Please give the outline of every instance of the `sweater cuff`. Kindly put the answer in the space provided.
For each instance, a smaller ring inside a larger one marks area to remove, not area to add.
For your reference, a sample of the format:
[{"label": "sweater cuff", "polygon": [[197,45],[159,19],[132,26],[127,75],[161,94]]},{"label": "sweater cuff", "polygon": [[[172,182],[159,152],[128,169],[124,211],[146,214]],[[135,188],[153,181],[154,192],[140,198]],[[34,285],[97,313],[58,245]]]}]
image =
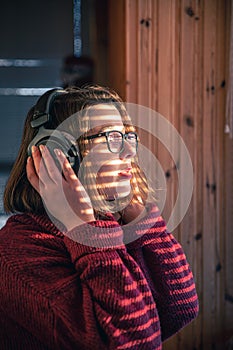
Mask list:
[{"label": "sweater cuff", "polygon": [[148,243],[148,238],[150,239],[155,237],[159,237],[162,233],[166,231],[166,224],[160,214],[159,208],[154,204],[150,204],[147,209],[147,214],[139,221],[134,224],[133,222],[123,226],[124,238],[124,242],[127,248],[133,249],[140,247]]},{"label": "sweater cuff", "polygon": [[75,249],[76,252],[75,255],[82,255],[90,253],[97,251],[108,249],[113,249],[120,248],[124,247],[123,240],[123,232],[121,226],[115,221],[103,221],[98,220],[98,221],[89,222],[76,227],[71,230],[66,232],[64,237],[64,241],[69,251]]}]

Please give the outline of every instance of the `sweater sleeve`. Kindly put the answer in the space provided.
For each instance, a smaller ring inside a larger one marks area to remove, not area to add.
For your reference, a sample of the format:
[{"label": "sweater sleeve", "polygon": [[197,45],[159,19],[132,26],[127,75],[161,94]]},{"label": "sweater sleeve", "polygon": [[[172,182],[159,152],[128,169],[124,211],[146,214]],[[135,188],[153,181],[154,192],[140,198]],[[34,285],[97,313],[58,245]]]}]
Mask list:
[{"label": "sweater sleeve", "polygon": [[[136,262],[128,253],[122,242],[122,231],[116,222],[96,222],[73,230],[70,235],[63,238],[55,237],[48,233],[32,230],[30,223],[20,229],[11,225],[6,229],[1,231],[0,239],[1,247],[1,285],[0,292],[1,304],[0,308],[1,316],[5,313],[7,319],[11,319],[47,349],[97,349],[161,349],[161,340],[159,320],[156,305],[144,275]],[[103,231],[99,238],[104,240],[105,247],[86,246],[73,239],[77,236],[85,233],[93,238],[96,233],[95,224]],[[110,242],[107,228],[115,233],[114,243]],[[18,334],[12,334],[8,337],[14,337],[17,345],[20,346],[22,339],[17,338]]]},{"label": "sweater sleeve", "polygon": [[162,341],[171,336],[182,328],[196,317],[198,313],[198,300],[193,277],[191,270],[181,246],[176,240],[171,233],[167,232],[166,224],[161,216],[157,207],[153,206],[147,216],[133,227],[129,225],[125,228],[125,240],[128,242],[127,249],[130,254],[138,264],[143,272],[149,284],[155,301],[157,305],[161,327]]}]

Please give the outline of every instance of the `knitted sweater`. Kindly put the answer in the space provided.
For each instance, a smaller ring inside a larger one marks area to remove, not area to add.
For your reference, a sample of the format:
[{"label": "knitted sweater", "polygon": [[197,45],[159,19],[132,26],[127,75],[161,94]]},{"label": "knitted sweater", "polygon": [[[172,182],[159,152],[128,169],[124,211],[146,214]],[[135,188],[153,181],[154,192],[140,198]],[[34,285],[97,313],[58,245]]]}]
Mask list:
[{"label": "knitted sweater", "polygon": [[[162,341],[175,333],[197,316],[198,308],[198,301],[192,274],[181,246],[167,230],[165,224],[155,205],[145,218],[134,225],[120,226],[111,215],[105,220],[101,220],[82,225],[74,229],[67,235],[63,235],[47,216],[28,214],[19,214],[11,216],[4,227],[0,231],[0,350],[16,349],[29,350],[45,349],[56,350],[70,349],[92,350],[133,349],[157,350],[162,349]],[[74,235],[93,238],[96,234],[96,239],[104,243],[101,247],[85,245],[71,239]],[[132,236],[131,243],[124,244],[124,238],[128,235]],[[114,242],[110,241],[114,236]]]}]

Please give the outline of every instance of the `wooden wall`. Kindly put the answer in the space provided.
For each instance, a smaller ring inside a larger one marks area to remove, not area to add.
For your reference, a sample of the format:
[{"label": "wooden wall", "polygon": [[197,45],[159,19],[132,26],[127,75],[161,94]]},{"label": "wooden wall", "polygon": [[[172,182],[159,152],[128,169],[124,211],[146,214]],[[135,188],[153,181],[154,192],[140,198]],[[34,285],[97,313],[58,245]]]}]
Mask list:
[{"label": "wooden wall", "polygon": [[[182,222],[174,233],[183,246],[194,273],[200,302],[200,313],[195,321],[165,343],[163,349],[168,350],[189,350],[227,349],[226,341],[233,336],[233,156],[233,142],[224,131],[226,95],[228,72],[229,41],[231,0],[109,0],[109,40],[108,44],[109,74],[108,84],[117,90],[126,101],[140,104],[154,109],[167,118],[177,129],[185,142],[191,156],[194,173],[194,186],[192,199],[187,213]],[[173,208],[177,193],[177,178],[173,162],[162,146],[158,143],[155,148],[153,144],[148,147],[155,153],[167,176],[167,202],[163,213],[166,219]],[[142,142],[148,142],[142,133]]]}]

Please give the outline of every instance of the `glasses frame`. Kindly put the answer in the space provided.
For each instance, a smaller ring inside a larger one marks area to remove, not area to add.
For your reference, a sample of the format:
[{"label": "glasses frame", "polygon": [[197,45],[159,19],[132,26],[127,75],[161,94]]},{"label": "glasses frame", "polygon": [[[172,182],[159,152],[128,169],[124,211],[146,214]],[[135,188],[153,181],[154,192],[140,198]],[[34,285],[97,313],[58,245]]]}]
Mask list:
[{"label": "glasses frame", "polygon": [[[138,145],[138,134],[135,132],[131,132],[125,133],[125,134],[118,130],[109,130],[111,131],[101,132],[97,134],[91,135],[85,137],[83,138],[89,140],[105,136],[108,148],[110,152],[116,154],[120,154],[124,149],[124,143],[125,139],[127,142],[128,135],[131,134],[135,135],[136,145],[135,150],[137,153]],[[120,151],[114,152],[111,150],[108,139],[109,138],[109,134],[114,132],[118,132],[117,133],[121,134],[122,139]]]}]

